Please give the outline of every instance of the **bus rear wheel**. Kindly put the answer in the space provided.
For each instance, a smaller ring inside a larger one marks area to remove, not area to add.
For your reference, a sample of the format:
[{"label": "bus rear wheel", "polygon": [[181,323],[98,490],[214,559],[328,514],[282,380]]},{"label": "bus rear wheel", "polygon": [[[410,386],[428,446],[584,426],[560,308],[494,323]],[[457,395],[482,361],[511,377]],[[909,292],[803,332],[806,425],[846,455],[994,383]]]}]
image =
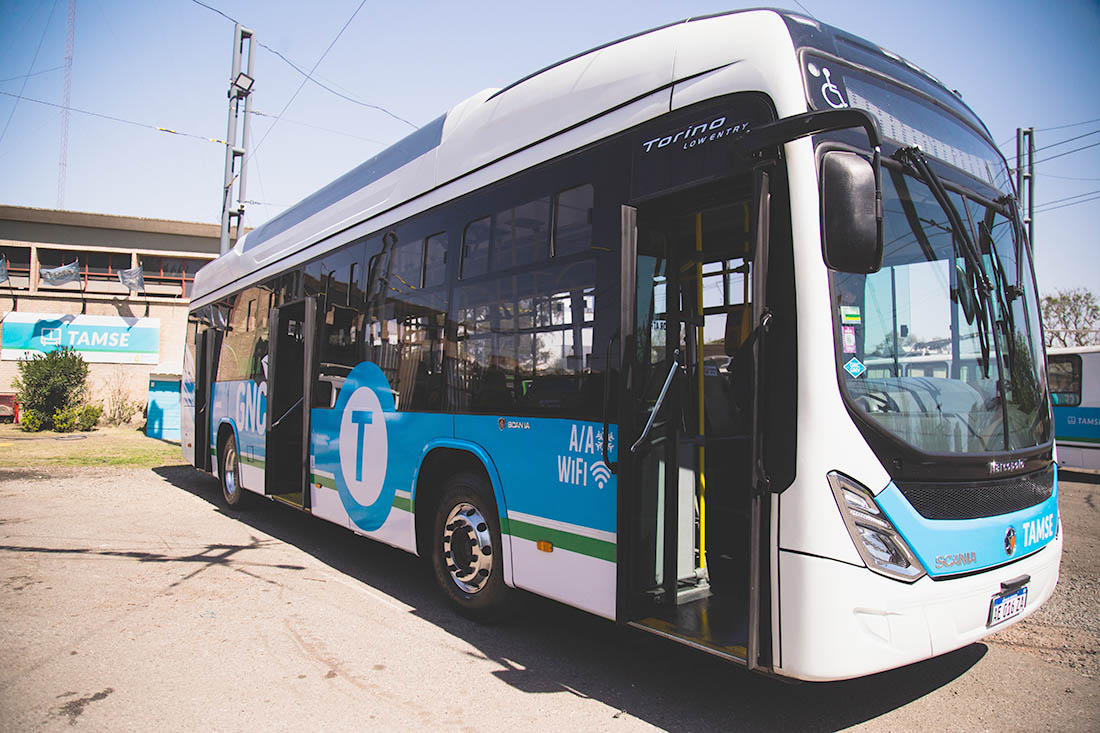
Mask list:
[{"label": "bus rear wheel", "polygon": [[499,520],[490,488],[482,478],[472,473],[462,473],[452,477],[448,482],[437,505],[433,524],[431,561],[436,581],[449,603],[463,616],[482,623],[497,621],[505,616],[511,604],[512,591],[504,584]]},{"label": "bus rear wheel", "polygon": [[223,441],[219,455],[219,477],[224,501],[230,508],[242,508],[244,501],[244,490],[240,484],[239,461],[235,438],[231,433]]}]

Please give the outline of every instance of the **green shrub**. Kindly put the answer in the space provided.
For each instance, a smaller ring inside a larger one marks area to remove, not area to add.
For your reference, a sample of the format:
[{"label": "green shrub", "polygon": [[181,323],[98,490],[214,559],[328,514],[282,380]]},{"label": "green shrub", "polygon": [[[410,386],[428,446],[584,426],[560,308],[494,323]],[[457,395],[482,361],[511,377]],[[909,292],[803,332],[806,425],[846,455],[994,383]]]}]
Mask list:
[{"label": "green shrub", "polygon": [[52,417],[53,427],[56,432],[66,433],[76,431],[79,421],[79,408],[73,407],[67,408],[55,411]]},{"label": "green shrub", "polygon": [[79,409],[77,424],[78,430],[86,432],[94,430],[103,412],[103,406],[96,404],[86,404]]},{"label": "green shrub", "polygon": [[85,393],[88,367],[79,353],[68,347],[62,347],[45,355],[36,355],[27,360],[21,360],[18,365],[18,375],[13,381],[18,400],[28,412],[33,410],[43,419],[44,427],[48,427],[55,415],[75,406]]},{"label": "green shrub", "polygon": [[26,409],[21,412],[20,419],[21,429],[26,432],[38,432],[42,430],[46,427],[44,418],[37,410],[31,409]]}]

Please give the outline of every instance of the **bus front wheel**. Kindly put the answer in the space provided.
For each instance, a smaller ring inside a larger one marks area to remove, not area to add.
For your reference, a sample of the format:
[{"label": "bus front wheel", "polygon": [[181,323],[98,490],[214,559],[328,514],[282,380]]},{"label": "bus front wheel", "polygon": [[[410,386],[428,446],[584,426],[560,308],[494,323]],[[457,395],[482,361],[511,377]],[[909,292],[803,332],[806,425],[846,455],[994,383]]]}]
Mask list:
[{"label": "bus front wheel", "polygon": [[239,462],[235,438],[231,433],[225,439],[219,452],[219,475],[224,501],[230,508],[241,508],[244,500],[244,490],[240,485]]},{"label": "bus front wheel", "polygon": [[484,623],[500,620],[507,613],[512,593],[503,580],[500,524],[490,488],[482,478],[472,473],[460,473],[449,480],[437,505],[433,525],[431,558],[435,579],[449,602],[461,614],[473,620]]}]

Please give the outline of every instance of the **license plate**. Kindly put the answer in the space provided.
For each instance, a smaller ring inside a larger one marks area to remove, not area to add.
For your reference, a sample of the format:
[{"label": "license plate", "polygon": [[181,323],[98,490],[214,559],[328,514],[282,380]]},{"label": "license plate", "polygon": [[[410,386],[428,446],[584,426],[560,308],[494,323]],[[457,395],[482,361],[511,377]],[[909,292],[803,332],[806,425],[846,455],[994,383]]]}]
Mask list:
[{"label": "license plate", "polygon": [[1028,588],[1025,586],[1007,595],[994,597],[991,602],[987,623],[987,627],[991,627],[1003,622],[1020,614],[1025,609]]}]

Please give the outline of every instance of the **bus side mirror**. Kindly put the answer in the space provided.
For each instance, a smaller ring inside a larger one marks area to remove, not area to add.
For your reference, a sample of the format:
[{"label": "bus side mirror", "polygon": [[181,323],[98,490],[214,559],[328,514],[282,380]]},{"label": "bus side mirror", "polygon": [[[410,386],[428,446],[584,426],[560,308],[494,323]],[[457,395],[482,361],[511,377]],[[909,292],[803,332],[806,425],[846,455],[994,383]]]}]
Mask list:
[{"label": "bus side mirror", "polygon": [[874,166],[857,153],[836,150],[825,153],[822,160],[821,181],[823,256],[828,267],[839,272],[865,274],[876,272],[881,268],[883,256],[882,215],[881,201],[877,198]]}]

